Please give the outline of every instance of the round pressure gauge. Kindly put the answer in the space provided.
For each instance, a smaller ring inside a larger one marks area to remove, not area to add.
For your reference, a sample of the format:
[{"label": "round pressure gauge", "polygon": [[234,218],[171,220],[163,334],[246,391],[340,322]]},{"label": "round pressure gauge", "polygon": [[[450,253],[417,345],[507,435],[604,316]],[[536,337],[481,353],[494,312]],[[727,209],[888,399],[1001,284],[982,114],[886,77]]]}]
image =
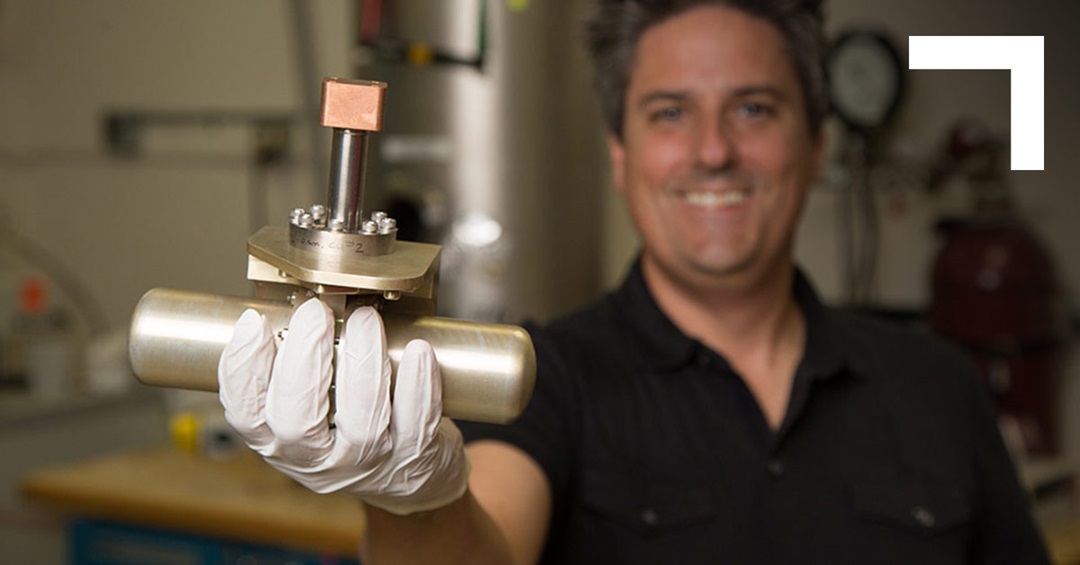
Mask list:
[{"label": "round pressure gauge", "polygon": [[828,53],[827,64],[830,77],[830,98],[836,115],[849,127],[859,130],[873,130],[885,124],[891,117],[899,104],[903,88],[903,66],[892,42],[882,33],[860,30],[846,33],[840,36]]}]

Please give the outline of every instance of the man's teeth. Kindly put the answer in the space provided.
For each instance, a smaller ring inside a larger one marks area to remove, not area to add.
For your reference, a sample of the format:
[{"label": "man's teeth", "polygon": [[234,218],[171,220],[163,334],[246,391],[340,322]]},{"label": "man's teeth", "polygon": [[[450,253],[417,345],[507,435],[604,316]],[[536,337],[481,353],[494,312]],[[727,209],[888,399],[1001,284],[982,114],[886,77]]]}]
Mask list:
[{"label": "man's teeth", "polygon": [[683,194],[684,200],[691,205],[705,207],[720,207],[736,205],[747,199],[748,195],[742,191],[727,191],[722,193],[710,192],[688,192]]}]

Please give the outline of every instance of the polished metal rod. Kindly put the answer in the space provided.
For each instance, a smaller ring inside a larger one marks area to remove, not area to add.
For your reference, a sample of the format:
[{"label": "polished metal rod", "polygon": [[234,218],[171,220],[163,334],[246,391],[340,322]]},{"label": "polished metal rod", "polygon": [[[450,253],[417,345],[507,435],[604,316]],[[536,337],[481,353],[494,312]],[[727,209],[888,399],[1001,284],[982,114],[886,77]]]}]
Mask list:
[{"label": "polished metal rod", "polygon": [[345,232],[354,233],[358,231],[362,220],[362,211],[364,187],[364,171],[368,140],[366,131],[334,128],[329,179],[328,208],[327,226],[336,221],[340,222]]}]

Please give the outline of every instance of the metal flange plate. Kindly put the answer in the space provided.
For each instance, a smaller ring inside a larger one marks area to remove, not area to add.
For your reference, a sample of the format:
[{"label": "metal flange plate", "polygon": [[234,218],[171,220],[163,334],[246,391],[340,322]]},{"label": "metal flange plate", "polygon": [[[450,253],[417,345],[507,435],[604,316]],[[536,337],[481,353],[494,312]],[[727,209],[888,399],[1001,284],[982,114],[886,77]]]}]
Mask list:
[{"label": "metal flange plate", "polygon": [[425,286],[431,286],[438,272],[441,247],[437,245],[403,241],[394,242],[394,251],[385,255],[369,256],[348,253],[332,254],[299,249],[290,244],[289,229],[269,226],[261,229],[248,239],[248,254],[276,268],[284,274],[304,282],[377,291],[396,291],[407,294],[424,293]]}]

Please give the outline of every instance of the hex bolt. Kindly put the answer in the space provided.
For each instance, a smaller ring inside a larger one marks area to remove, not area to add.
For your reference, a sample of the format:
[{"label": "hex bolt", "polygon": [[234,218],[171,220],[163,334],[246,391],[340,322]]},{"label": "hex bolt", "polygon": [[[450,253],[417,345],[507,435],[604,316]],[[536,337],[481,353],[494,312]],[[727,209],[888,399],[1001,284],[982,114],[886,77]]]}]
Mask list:
[{"label": "hex bolt", "polygon": [[361,229],[362,233],[370,235],[376,234],[378,231],[378,224],[374,221],[371,220],[363,222]]},{"label": "hex bolt", "polygon": [[290,216],[290,222],[294,225],[299,225],[299,221],[301,217],[306,211],[302,208],[296,208],[291,211]]}]

